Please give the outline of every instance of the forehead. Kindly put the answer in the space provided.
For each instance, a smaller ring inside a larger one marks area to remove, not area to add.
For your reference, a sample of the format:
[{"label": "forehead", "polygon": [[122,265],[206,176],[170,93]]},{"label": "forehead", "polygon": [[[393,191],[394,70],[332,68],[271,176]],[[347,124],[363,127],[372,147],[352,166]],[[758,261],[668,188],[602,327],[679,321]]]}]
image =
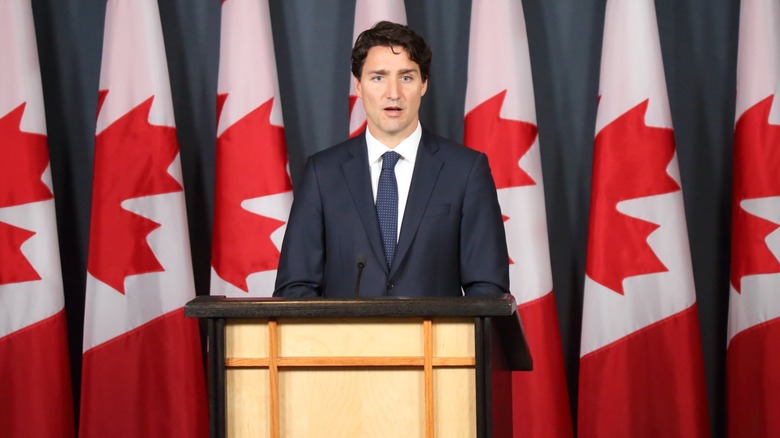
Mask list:
[{"label": "forehead", "polygon": [[388,72],[392,72],[401,70],[408,71],[412,70],[419,73],[420,69],[418,64],[410,59],[408,52],[404,48],[396,46],[392,48],[384,46],[375,46],[370,48],[365,59],[363,67],[363,72],[375,72],[380,70]]}]

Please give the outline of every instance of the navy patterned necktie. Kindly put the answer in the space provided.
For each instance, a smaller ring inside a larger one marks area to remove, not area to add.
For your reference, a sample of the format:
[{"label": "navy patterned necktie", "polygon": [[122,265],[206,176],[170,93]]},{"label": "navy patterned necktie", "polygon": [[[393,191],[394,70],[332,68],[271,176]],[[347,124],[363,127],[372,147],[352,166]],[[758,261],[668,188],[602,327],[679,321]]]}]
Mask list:
[{"label": "navy patterned necktie", "polygon": [[382,167],[378,184],[376,207],[379,224],[386,260],[389,268],[391,267],[394,259],[397,243],[398,209],[398,187],[394,169],[396,164],[401,157],[397,152],[389,151],[383,154]]}]

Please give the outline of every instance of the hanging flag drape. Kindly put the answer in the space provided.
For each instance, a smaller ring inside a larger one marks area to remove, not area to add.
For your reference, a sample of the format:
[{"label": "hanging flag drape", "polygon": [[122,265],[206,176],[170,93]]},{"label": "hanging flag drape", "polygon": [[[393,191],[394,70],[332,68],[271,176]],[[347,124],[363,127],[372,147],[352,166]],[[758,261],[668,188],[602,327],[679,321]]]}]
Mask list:
[{"label": "hanging flag drape", "polygon": [[96,134],[84,333],[80,422],[80,437],[207,436],[208,420],[202,357],[197,321],[183,317],[183,305],[195,296],[180,162],[168,73],[157,2],[153,0],[109,0],[107,4]]},{"label": "hanging flag drape", "polygon": [[709,432],[699,325],[681,187],[654,5],[650,0],[607,0],[593,163],[591,203],[583,309],[578,410],[578,436],[582,438],[599,437],[706,437]]},{"label": "hanging flag drape", "polygon": [[[465,145],[487,153],[505,220],[510,268],[510,285],[515,296],[534,364],[533,372],[517,372],[512,374],[513,396],[513,432],[515,436],[532,437],[572,437],[572,427],[550,264],[539,139],[537,134],[536,117],[531,67],[522,4],[519,0],[484,1],[474,0],[472,4],[465,124]],[[497,53],[502,59],[502,68],[496,69],[494,61]]]},{"label": "hanging flag drape", "polygon": [[0,1],[0,83],[0,435],[12,437],[30,436],[73,437],[75,430],[62,281],[41,78],[31,4],[29,0]]},{"label": "hanging flag drape", "polygon": [[288,160],[282,118],[268,0],[227,0],[222,3],[222,16],[218,95],[215,216],[212,261],[211,294],[231,296],[270,296],[273,292],[281,245],[292,200],[292,186],[288,170]]},{"label": "hanging flag drape", "polygon": [[[354,42],[362,32],[372,27],[378,22],[384,20],[402,24],[407,24],[404,0],[356,0],[355,9],[355,15],[352,41]],[[365,110],[360,99],[355,93],[354,80],[354,76],[350,73],[349,90],[349,104],[350,114],[349,131],[350,137],[356,136],[363,132],[367,125]]]},{"label": "hanging flag drape", "polygon": [[780,2],[769,0],[750,0],[741,3],[737,73],[736,125],[734,136],[731,275],[727,351],[727,421],[728,435],[734,437],[767,437],[780,435],[780,304],[780,177],[780,51]]}]

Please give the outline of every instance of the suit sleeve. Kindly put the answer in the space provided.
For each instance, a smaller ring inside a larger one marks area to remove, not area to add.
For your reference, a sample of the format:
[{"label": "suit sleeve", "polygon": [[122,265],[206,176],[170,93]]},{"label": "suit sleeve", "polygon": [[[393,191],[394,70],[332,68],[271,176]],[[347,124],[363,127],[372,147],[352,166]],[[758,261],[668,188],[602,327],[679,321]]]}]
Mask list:
[{"label": "suit sleeve", "polygon": [[502,216],[494,183],[486,156],[480,152],[472,167],[466,187],[463,206],[460,233],[460,254],[461,284],[466,295],[480,295],[510,293],[508,265],[509,259]]},{"label": "suit sleeve", "polygon": [[294,198],[282,246],[273,296],[291,298],[320,296],[323,288],[325,253],[323,212],[318,180],[313,158],[307,161],[300,184],[294,194]]}]

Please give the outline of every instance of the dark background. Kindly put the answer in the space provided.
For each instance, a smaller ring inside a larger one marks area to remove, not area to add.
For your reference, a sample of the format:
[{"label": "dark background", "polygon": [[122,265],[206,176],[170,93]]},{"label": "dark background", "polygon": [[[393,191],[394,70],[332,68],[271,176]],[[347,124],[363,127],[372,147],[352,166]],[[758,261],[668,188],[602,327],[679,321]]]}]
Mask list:
[{"label": "dark background", "polygon": [[[725,353],[728,289],[731,166],[739,5],[738,0],[658,0],[656,6],[685,202],[703,340],[710,417],[714,436],[722,436],[725,423]],[[576,410],[580,327],[592,155],[605,0],[524,0],[536,99],[554,282],[573,414]],[[106,0],[32,0],[42,73],[62,261],[76,408],[78,404],[95,121]],[[308,155],[345,139],[348,132],[348,76],[354,12],[354,0],[269,0],[292,177],[296,183]],[[208,295],[210,242],[213,211],[217,73],[219,56],[220,0],[159,0],[181,151],[197,293]],[[441,135],[462,141],[471,0],[406,0],[408,23],[428,40],[434,54],[430,85],[421,110],[422,123]],[[500,52],[495,54],[495,69],[502,68]]]}]

